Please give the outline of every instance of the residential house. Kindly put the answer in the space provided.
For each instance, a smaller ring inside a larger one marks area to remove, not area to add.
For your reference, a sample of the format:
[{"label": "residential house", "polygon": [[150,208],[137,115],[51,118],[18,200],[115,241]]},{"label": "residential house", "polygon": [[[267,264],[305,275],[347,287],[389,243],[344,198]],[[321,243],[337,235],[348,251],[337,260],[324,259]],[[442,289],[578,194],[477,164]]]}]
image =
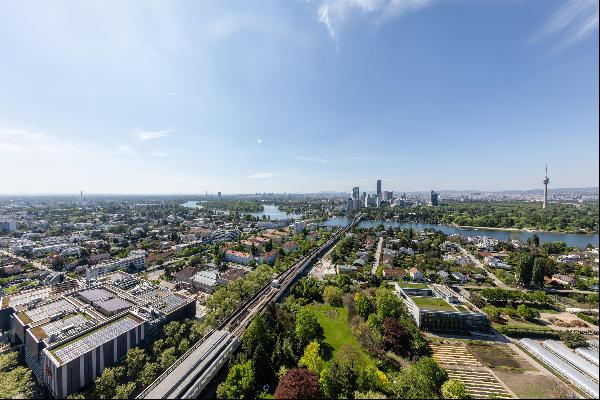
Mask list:
[{"label": "residential house", "polygon": [[245,265],[249,265],[252,260],[253,262],[253,257],[250,253],[232,250],[227,250],[225,253],[224,257],[225,261],[237,263]]},{"label": "residential house", "polygon": [[409,275],[413,281],[419,282],[423,282],[424,280],[424,276],[422,272],[417,269],[418,268],[412,267],[414,268],[409,269]]}]

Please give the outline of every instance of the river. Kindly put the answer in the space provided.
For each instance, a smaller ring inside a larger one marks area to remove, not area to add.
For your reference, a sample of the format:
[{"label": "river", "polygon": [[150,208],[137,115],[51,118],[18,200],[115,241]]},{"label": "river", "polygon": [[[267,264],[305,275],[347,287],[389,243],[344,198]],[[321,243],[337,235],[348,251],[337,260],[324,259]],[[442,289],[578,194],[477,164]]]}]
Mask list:
[{"label": "river", "polygon": [[[241,215],[249,214],[255,217],[262,219],[263,215],[267,217],[271,220],[289,219],[291,218],[296,219],[300,219],[303,215],[292,213],[288,213],[280,210],[278,206],[274,204],[263,204],[264,210],[261,212],[240,212]],[[182,206],[186,207],[197,208],[202,208],[202,204],[196,201],[189,201],[182,204]],[[223,210],[213,210],[226,215],[230,212]]]},{"label": "river", "polygon": [[[531,231],[515,231],[488,229],[482,228],[477,229],[469,228],[459,228],[454,226],[433,224],[396,222],[372,220],[364,220],[359,223],[359,227],[366,227],[371,228],[383,224],[386,229],[390,227],[397,228],[411,228],[416,231],[421,231],[427,229],[432,229],[441,231],[446,234],[458,234],[462,236],[486,236],[495,238],[502,241],[517,239],[526,242],[534,233],[538,235],[541,243],[547,242],[564,241],[567,246],[577,247],[583,249],[590,243],[597,248],[599,244],[599,234],[577,234]],[[326,226],[346,226],[349,222],[348,218],[339,217],[329,219],[323,223]]]},{"label": "river", "polygon": [[[411,228],[417,231],[421,231],[427,229],[432,229],[441,231],[448,235],[457,233],[462,236],[486,236],[495,238],[502,241],[517,239],[526,242],[534,233],[538,235],[541,243],[547,242],[564,241],[567,246],[577,247],[584,249],[590,242],[595,248],[599,246],[599,234],[577,234],[531,231],[518,231],[500,230],[481,228],[477,229],[471,228],[459,228],[454,226],[422,223],[411,223],[371,220],[364,220],[360,222],[359,227],[366,227],[370,228],[383,224],[386,229],[390,227],[399,228]],[[249,213],[253,216],[262,218],[263,214],[272,220],[276,220],[290,218],[299,219],[303,216],[299,214],[282,212],[276,204],[264,204],[264,211]],[[326,226],[346,226],[349,222],[348,218],[340,217],[335,217],[329,219],[322,224]],[[195,201],[189,201],[181,205],[188,207],[202,208],[202,205]],[[228,214],[228,211],[217,211],[224,214]],[[239,213],[243,215],[248,213]]]}]

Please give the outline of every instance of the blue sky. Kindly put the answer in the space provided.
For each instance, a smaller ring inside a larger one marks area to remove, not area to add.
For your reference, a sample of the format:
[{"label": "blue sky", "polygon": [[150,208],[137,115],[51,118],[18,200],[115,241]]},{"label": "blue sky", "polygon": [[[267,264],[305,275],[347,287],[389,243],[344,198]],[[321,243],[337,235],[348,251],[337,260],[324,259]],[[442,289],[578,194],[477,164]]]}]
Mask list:
[{"label": "blue sky", "polygon": [[403,191],[458,189],[500,190],[540,188],[546,161],[549,165],[551,187],[598,186],[598,1],[504,0],[420,0],[100,1],[0,1],[0,193],[89,192],[100,193],[307,192],[327,190],[375,189],[375,179],[382,178],[384,188]]}]

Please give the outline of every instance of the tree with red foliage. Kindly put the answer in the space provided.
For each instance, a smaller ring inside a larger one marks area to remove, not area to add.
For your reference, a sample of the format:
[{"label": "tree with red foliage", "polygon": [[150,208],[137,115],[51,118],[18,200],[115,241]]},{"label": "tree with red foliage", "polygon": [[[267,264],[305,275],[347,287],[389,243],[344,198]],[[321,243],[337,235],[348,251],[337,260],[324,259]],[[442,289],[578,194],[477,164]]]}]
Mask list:
[{"label": "tree with red foliage", "polygon": [[321,397],[319,386],[318,376],[314,373],[307,369],[301,368],[296,368],[287,372],[279,382],[274,394],[275,399],[317,399]]},{"label": "tree with red foliage", "polygon": [[406,328],[399,324],[398,320],[394,318],[388,317],[384,319],[384,340],[383,342],[385,350],[390,350],[399,355],[406,354],[410,349],[410,334]]}]

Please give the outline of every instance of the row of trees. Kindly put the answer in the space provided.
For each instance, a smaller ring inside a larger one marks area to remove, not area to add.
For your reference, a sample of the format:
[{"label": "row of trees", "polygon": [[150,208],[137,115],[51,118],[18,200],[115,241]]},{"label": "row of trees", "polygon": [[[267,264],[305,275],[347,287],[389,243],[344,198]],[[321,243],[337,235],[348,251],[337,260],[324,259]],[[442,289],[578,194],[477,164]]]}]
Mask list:
[{"label": "row of trees", "polygon": [[578,207],[568,204],[553,204],[546,209],[542,209],[541,205],[521,202],[487,202],[479,201],[461,202],[449,201],[437,207],[420,206],[416,207],[391,207],[376,209],[369,209],[370,217],[380,219],[395,219],[405,222],[416,222],[450,224],[465,226],[474,226],[504,228],[531,228],[544,231],[597,232],[599,216],[598,209],[598,203],[587,203]]},{"label": "row of trees", "polygon": [[87,391],[70,395],[69,398],[120,399],[131,398],[133,394],[151,384],[159,374],[171,365],[186,351],[203,336],[206,330],[198,321],[187,319],[183,321],[173,321],[163,326],[157,340],[152,343],[148,341],[144,342],[142,346],[131,348],[122,362],[115,366],[104,369],[101,375],[96,378],[93,384]]},{"label": "row of trees", "polygon": [[477,294],[489,303],[498,305],[499,304],[504,305],[509,303],[514,304],[520,303],[537,305],[542,306],[548,306],[554,303],[554,299],[545,293],[540,291],[529,292],[496,288],[486,288],[473,293],[472,295]]}]

